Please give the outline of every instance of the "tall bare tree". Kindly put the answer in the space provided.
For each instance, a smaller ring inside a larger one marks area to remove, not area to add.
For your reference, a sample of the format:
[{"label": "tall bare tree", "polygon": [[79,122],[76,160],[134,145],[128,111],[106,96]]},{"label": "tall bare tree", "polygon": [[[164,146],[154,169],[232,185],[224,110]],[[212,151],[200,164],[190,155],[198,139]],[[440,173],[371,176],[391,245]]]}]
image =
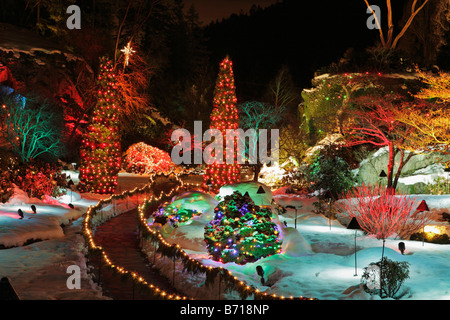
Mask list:
[{"label": "tall bare tree", "polygon": [[399,41],[403,36],[410,26],[412,22],[416,16],[423,8],[427,4],[429,0],[423,0],[421,4],[419,0],[413,0],[411,7],[411,11],[409,16],[407,20],[399,33],[394,37],[394,25],[392,17],[393,16],[391,0],[386,0],[387,14],[388,24],[387,35],[384,34],[383,29],[376,13],[370,5],[368,0],[364,0],[367,6],[371,11],[374,17],[379,31],[381,43],[383,48],[388,49],[395,49]]},{"label": "tall bare tree", "polygon": [[[419,54],[420,53],[425,65],[430,66],[436,63],[437,58],[440,48],[446,45],[446,35],[450,29],[450,0],[429,0],[429,2],[415,18],[411,24],[408,31],[402,39],[398,42],[398,47],[407,51]],[[401,23],[406,21],[408,17],[408,4],[405,8],[405,13]],[[409,0],[409,4],[411,4],[413,0]]]},{"label": "tall bare tree", "polygon": [[275,78],[269,83],[268,88],[266,94],[266,100],[270,103],[275,107],[283,107],[288,108],[295,104],[295,108],[298,104],[300,95],[298,90],[295,86],[291,75],[289,69],[286,65],[283,65],[278,72]]}]

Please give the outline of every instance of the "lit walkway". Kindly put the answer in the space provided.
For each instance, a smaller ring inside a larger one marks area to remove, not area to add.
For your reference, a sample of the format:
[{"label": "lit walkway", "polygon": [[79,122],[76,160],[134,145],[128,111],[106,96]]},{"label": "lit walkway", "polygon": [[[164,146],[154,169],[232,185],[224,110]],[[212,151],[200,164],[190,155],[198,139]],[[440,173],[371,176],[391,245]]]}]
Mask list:
[{"label": "lit walkway", "polygon": [[[136,272],[149,282],[157,286],[168,293],[175,293],[168,280],[160,275],[156,269],[152,268],[146,257],[141,253],[138,242],[136,229],[137,225],[137,217],[136,210],[131,210],[111,219],[98,227],[95,236],[95,240],[97,244],[103,247],[108,256],[115,264],[123,267],[127,270]],[[100,270],[100,284],[103,289],[104,295],[108,296],[116,300],[137,300],[154,299],[154,297],[144,290],[140,290],[133,286],[133,282],[129,280],[124,281],[120,275],[115,274],[103,266]],[[95,274],[98,275],[98,264],[95,264]]]}]

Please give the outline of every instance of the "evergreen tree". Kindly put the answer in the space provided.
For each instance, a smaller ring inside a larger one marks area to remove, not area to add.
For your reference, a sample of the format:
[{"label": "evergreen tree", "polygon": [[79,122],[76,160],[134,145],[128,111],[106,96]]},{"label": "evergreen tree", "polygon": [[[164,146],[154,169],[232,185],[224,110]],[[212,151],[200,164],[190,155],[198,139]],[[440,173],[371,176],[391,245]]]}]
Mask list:
[{"label": "evergreen tree", "polygon": [[310,184],[310,188],[315,191],[319,192],[320,196],[321,197],[330,192],[333,199],[337,199],[339,195],[353,186],[355,182],[355,180],[349,164],[345,159],[345,154],[343,149],[331,144],[332,145],[324,146],[322,150],[316,152],[313,156],[305,171],[307,179]]},{"label": "evergreen tree", "polygon": [[[213,110],[211,114],[211,123],[210,128],[219,130],[223,138],[223,156],[215,154],[213,156],[217,157],[213,163],[207,165],[203,180],[203,186],[204,190],[209,190],[207,181],[211,180],[212,185],[210,190],[216,193],[221,186],[235,183],[240,181],[240,166],[237,162],[237,141],[234,141],[234,153],[229,149],[226,148],[226,130],[231,129],[238,130],[239,119],[238,112],[236,107],[237,97],[236,99],[232,61],[227,57],[221,62],[219,72],[215,88],[215,92],[213,102]],[[230,157],[234,161],[228,160]]]},{"label": "evergreen tree", "polygon": [[98,99],[86,133],[82,141],[80,172],[80,182],[78,187],[81,192],[89,192],[103,194],[109,194],[114,193],[117,185],[118,174],[121,164],[120,141],[118,121],[119,106],[116,93],[117,89],[115,75],[112,61],[102,58],[101,61],[99,74],[97,79],[98,87]]}]

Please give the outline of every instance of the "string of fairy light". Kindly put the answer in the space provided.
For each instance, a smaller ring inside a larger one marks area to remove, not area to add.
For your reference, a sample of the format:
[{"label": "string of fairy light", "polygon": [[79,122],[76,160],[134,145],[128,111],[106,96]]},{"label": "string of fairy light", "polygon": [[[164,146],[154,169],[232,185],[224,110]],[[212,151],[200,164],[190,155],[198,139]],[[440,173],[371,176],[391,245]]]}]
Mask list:
[{"label": "string of fairy light", "polygon": [[192,258],[183,250],[179,244],[171,244],[165,240],[162,234],[149,226],[145,216],[146,209],[152,203],[161,201],[164,198],[171,197],[176,194],[182,189],[200,189],[200,185],[192,183],[184,183],[180,177],[181,173],[172,172],[166,173],[162,173],[152,174],[149,179],[149,183],[143,187],[125,191],[120,194],[115,194],[98,202],[95,206],[90,206],[86,212],[83,224],[83,233],[86,239],[89,250],[100,253],[105,264],[114,271],[122,275],[129,275],[137,285],[142,285],[151,290],[154,296],[164,299],[173,300],[185,300],[194,298],[180,295],[171,294],[144,279],[144,277],[135,272],[132,272],[114,263],[105,250],[100,246],[95,243],[94,236],[92,218],[106,205],[112,203],[112,200],[121,199],[142,193],[148,195],[151,191],[157,176],[174,177],[177,185],[168,192],[161,191],[159,196],[152,195],[145,197],[142,204],[138,206],[139,229],[143,231],[143,234],[149,235],[152,240],[157,242],[158,246],[166,252],[170,252],[173,257],[180,258],[183,263],[186,270],[194,270],[212,275],[220,275],[222,280],[226,281],[229,287],[232,287],[239,292],[244,297],[252,295],[257,299],[278,299],[282,300],[286,299],[297,300],[314,300],[313,298],[299,297],[287,297],[280,295],[263,292],[239,279],[228,270],[222,267],[207,266]]},{"label": "string of fairy light", "polygon": [[[92,219],[103,206],[112,202],[113,200],[131,196],[135,194],[150,192],[156,175],[155,174],[150,177],[150,183],[141,188],[136,188],[132,190],[127,190],[119,194],[112,195],[105,199],[101,200],[94,206],[90,206],[86,212],[83,224],[83,232],[90,250],[94,252],[99,252],[105,264],[111,269],[122,275],[129,275],[137,284],[142,285],[150,289],[155,297],[171,300],[184,300],[188,299],[187,297],[168,293],[157,286],[147,281],[140,275],[138,273],[127,270],[123,267],[115,264],[110,258],[105,250],[100,246],[95,243],[91,222]],[[150,195],[150,200],[155,201],[159,201],[163,198],[172,196],[183,187],[183,183],[179,176],[180,175],[175,175],[176,180],[180,183],[177,187],[173,188],[167,193],[161,192],[159,196]]]}]

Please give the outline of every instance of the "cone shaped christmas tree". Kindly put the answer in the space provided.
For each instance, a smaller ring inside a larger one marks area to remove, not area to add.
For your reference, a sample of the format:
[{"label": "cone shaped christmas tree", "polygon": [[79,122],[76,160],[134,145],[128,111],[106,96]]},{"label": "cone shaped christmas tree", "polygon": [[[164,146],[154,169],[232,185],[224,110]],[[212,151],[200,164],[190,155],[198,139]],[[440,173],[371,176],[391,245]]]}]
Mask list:
[{"label": "cone shaped christmas tree", "polygon": [[101,194],[114,194],[117,184],[118,173],[121,165],[120,138],[118,128],[118,119],[119,105],[118,101],[115,74],[112,62],[102,57],[97,82],[98,86],[97,101],[86,132],[82,141],[82,146],[80,154],[80,182],[77,188],[82,192],[89,192]]},{"label": "cone shaped christmas tree", "polygon": [[[216,129],[221,132],[223,139],[223,154],[214,154],[216,160],[212,163],[207,165],[206,171],[203,177],[202,189],[217,193],[221,186],[235,183],[240,181],[240,166],[237,162],[237,140],[233,141],[234,149],[227,148],[226,141],[226,130],[229,129],[237,130],[239,123],[238,111],[236,107],[237,98],[235,92],[234,76],[232,66],[232,61],[227,57],[221,62],[215,88],[213,103],[213,110],[211,114],[211,122],[210,129]],[[211,186],[206,185],[208,180],[211,180]]]}]

